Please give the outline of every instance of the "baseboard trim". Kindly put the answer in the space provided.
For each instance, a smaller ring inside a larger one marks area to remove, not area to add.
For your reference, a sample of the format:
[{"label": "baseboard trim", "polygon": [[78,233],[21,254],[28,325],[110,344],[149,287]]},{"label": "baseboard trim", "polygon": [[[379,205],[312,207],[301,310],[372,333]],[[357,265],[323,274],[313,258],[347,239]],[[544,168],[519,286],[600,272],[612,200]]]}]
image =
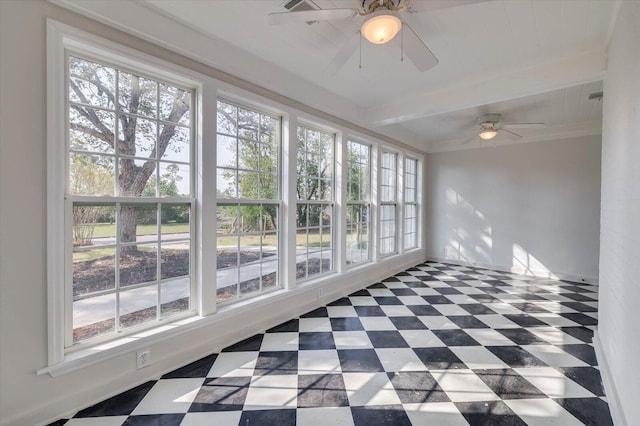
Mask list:
[{"label": "baseboard trim", "polygon": [[427,255],[427,260],[445,263],[449,263],[463,266],[480,267],[493,270],[543,278],[550,279],[556,279],[594,285],[598,285],[599,282],[597,277],[584,277],[561,273],[551,273],[547,271],[526,270],[524,269],[511,266],[499,265],[495,265],[478,262],[468,262],[456,259],[451,259],[435,256]]},{"label": "baseboard trim", "polygon": [[594,333],[593,342],[594,348],[604,387],[605,393],[614,425],[619,426],[628,426],[624,414],[616,388],[613,380],[608,361],[605,355],[598,332],[598,329]]}]

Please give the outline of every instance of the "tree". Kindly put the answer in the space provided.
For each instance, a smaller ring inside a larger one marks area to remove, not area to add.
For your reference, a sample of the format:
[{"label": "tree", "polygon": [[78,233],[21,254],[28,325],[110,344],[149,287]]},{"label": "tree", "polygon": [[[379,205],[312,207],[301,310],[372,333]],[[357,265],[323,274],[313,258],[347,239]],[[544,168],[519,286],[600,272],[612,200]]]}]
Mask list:
[{"label": "tree", "polygon": [[[69,57],[70,132],[82,136],[76,139],[82,141],[84,149],[94,152],[115,152],[117,143],[117,154],[119,158],[118,195],[134,197],[141,197],[156,168],[156,162],[165,155],[177,131],[177,124],[186,116],[190,108],[191,98],[190,92],[78,58]],[[136,242],[137,208],[133,206],[122,206],[120,212],[120,242]],[[117,118],[119,130],[116,136],[114,123]],[[122,250],[136,250],[136,246],[129,246]],[[159,116],[163,121],[156,121],[154,116]],[[181,149],[174,144],[170,149]],[[132,157],[145,158],[137,161]]]}]

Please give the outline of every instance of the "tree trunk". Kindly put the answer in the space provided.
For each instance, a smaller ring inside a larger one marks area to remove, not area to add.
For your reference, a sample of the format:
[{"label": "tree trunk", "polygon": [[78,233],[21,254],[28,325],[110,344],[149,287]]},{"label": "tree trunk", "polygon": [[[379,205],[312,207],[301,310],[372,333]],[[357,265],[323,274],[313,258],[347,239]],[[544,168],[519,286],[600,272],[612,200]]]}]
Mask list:
[{"label": "tree trunk", "polygon": [[[136,242],[137,214],[137,209],[133,206],[121,206],[120,215],[120,243]],[[121,248],[121,253],[131,253],[137,251],[137,245],[133,245],[131,246],[125,246]]]}]

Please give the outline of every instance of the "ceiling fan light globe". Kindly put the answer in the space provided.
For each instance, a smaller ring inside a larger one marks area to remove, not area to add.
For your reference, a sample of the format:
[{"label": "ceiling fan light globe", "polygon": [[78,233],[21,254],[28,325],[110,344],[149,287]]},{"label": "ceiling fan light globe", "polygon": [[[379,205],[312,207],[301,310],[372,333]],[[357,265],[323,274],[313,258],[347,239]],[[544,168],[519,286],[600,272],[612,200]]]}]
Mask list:
[{"label": "ceiling fan light globe", "polygon": [[361,30],[362,35],[370,42],[376,44],[383,44],[392,40],[402,28],[402,22],[398,17],[388,14],[373,16],[363,23]]},{"label": "ceiling fan light globe", "polygon": [[484,140],[490,140],[494,138],[497,134],[497,131],[489,129],[485,130],[484,130],[479,133],[479,137]]}]

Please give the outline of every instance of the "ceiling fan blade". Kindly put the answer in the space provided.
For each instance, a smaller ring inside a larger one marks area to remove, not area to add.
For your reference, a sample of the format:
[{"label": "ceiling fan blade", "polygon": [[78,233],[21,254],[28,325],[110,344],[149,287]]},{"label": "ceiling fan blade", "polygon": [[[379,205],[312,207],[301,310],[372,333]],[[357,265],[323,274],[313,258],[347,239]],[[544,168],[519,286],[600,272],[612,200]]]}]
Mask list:
[{"label": "ceiling fan blade", "polygon": [[502,128],[498,131],[503,131],[512,135],[518,138],[522,138],[522,135],[520,135],[516,133],[511,131],[504,128]]},{"label": "ceiling fan blade", "polygon": [[358,11],[355,9],[350,9],[345,8],[341,9],[327,9],[309,10],[289,12],[275,13],[269,14],[267,18],[267,23],[270,25],[275,25],[310,22],[313,21],[338,20],[348,19],[357,15]]},{"label": "ceiling fan blade", "polygon": [[501,127],[503,129],[519,129],[540,128],[545,128],[547,124],[543,123],[503,123]]},{"label": "ceiling fan blade", "polygon": [[450,8],[478,3],[486,2],[492,0],[426,0],[418,1],[414,0],[411,4],[410,12],[414,13],[418,13],[427,12],[440,9]]},{"label": "ceiling fan blade", "polygon": [[340,68],[345,64],[357,49],[360,36],[360,32],[359,30],[350,36],[350,37],[344,44],[330,63],[325,70],[325,73],[331,76],[335,75]]},{"label": "ceiling fan blade", "polygon": [[402,33],[404,48],[404,52],[407,56],[420,72],[423,72],[433,67],[439,63],[439,61],[426,45],[417,35],[410,25],[405,21],[403,24],[403,35]]}]

